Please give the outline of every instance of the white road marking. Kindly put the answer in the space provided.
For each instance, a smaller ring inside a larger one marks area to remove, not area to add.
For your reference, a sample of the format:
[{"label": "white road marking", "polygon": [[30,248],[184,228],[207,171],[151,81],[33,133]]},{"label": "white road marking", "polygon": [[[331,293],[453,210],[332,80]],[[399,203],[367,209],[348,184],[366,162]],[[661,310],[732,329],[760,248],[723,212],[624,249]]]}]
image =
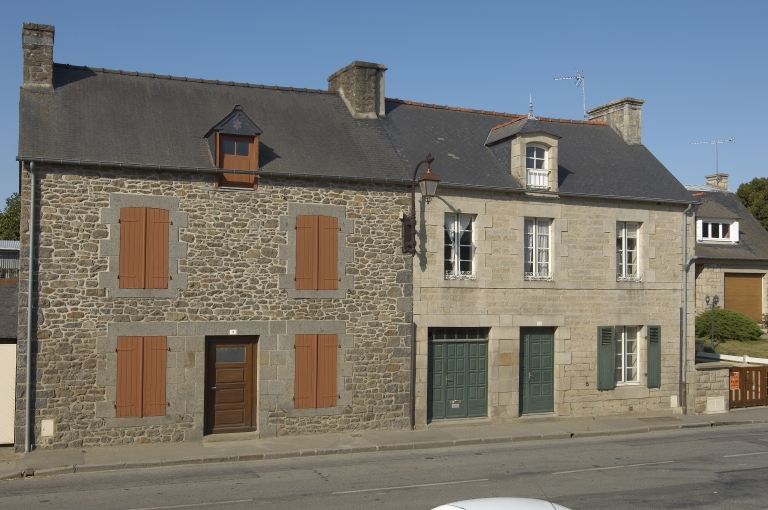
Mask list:
[{"label": "white road marking", "polygon": [[406,489],[413,488],[437,486],[468,483],[486,481],[490,479],[475,479],[473,480],[469,480],[446,482],[425,484],[421,484],[402,486],[385,487],[370,489],[353,490],[349,491],[334,492],[333,494],[336,495],[357,493]]},{"label": "white road marking", "polygon": [[759,455],[768,454],[768,452],[755,452],[753,453],[736,454],[728,455],[724,455],[723,458],[734,457],[748,456]]},{"label": "white road marking", "polygon": [[255,501],[252,499],[243,499],[241,500],[217,501],[215,502],[201,503],[182,505],[165,506],[155,507],[140,508],[130,509],[131,510],[163,510],[168,509],[187,508],[207,506],[223,505],[230,504],[250,502]]},{"label": "white road marking", "polygon": [[663,462],[646,463],[634,464],[630,465],[614,466],[593,468],[574,470],[567,471],[557,472],[552,473],[553,475],[575,473],[580,472],[593,471],[606,470],[626,468],[656,465],[673,463],[676,461],[661,461]]}]

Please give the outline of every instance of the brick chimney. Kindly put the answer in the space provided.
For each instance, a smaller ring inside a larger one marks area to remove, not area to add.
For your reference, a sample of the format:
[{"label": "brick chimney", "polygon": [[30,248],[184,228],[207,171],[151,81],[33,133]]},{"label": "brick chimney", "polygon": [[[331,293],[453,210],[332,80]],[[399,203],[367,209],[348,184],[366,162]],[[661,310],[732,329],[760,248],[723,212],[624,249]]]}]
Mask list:
[{"label": "brick chimney", "polygon": [[373,119],[385,116],[384,74],[387,69],[384,65],[360,61],[355,61],[328,77],[328,90],[338,92],[354,118],[359,119]]},{"label": "brick chimney", "polygon": [[22,32],[23,64],[23,81],[22,88],[43,92],[53,92],[53,62],[54,26],[50,25],[36,24],[24,22]]},{"label": "brick chimney", "polygon": [[642,125],[642,106],[645,100],[627,97],[622,99],[616,100],[593,108],[588,111],[590,121],[591,120],[607,122],[611,127],[618,134],[630,145],[637,145],[641,144]]},{"label": "brick chimney", "polygon": [[716,187],[723,189],[728,190],[728,178],[729,174],[718,173],[716,174],[706,175],[706,185]]}]

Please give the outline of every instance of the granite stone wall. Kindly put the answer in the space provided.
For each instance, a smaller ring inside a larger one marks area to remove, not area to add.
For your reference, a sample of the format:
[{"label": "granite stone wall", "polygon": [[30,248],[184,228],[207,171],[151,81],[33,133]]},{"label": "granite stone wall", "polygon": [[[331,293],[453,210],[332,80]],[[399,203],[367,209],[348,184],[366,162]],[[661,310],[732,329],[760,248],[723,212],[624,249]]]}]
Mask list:
[{"label": "granite stone wall", "polygon": [[[408,209],[406,188],[261,178],[258,191],[215,189],[213,175],[147,172],[38,165],[36,169],[38,192],[36,307],[34,331],[34,445],[52,448],[139,442],[199,440],[203,434],[205,354],[206,337],[231,333],[258,339],[258,432],[261,437],[371,428],[401,428],[409,425],[409,356],[412,289],[410,259],[401,254],[399,212]],[[114,241],[119,234],[119,223],[113,222],[115,204],[129,204],[137,198],[143,207],[171,208],[171,273],[180,280],[169,286],[176,291],[121,293],[105,275],[115,272]],[[339,232],[341,295],[290,295],[279,279],[289,272],[291,246],[293,207],[311,203],[316,214],[342,215]],[[167,359],[167,416],[151,418],[116,418],[114,410],[117,336],[166,335],[170,349]],[[339,336],[338,383],[340,398],[337,408],[293,410],[294,336],[300,333],[331,333]],[[30,199],[29,173],[24,170],[22,192],[23,201],[17,403],[17,449],[24,442],[27,275],[29,250],[28,215]],[[52,437],[40,437],[40,420],[54,419],[55,431]]]},{"label": "granite stone wall", "polygon": [[[501,422],[517,419],[519,415],[520,327],[555,327],[554,388],[554,414],[564,416],[585,416],[670,411],[671,397],[679,394],[680,360],[680,311],[682,304],[682,206],[584,198],[449,192],[445,190],[425,208],[421,242],[428,255],[414,259],[414,319],[417,324],[417,424],[426,425],[428,333],[430,327],[489,327],[489,418]],[[597,391],[597,330],[599,326],[640,326],[640,384],[623,386],[607,391]],[[474,214],[475,280],[448,280],[443,276],[443,227],[445,214]],[[525,281],[524,276],[524,218],[548,218],[552,220],[550,243],[553,281]],[[616,223],[620,221],[640,222],[640,282],[618,282],[616,276]],[[648,325],[661,325],[662,341],[661,388],[646,387],[646,337]],[[693,370],[693,346],[690,342],[688,369]],[[693,274],[689,274],[689,290],[692,298]],[[688,322],[692,332],[693,313],[689,313]]]},{"label": "granite stone wall", "polygon": [[696,383],[694,409],[697,414],[711,412],[716,412],[711,408],[716,406],[708,406],[708,399],[718,399],[718,402],[724,404],[723,408],[721,412],[727,412],[729,409],[729,398],[730,394],[729,385],[729,368],[726,364],[720,363],[701,363],[696,365],[695,379]]}]

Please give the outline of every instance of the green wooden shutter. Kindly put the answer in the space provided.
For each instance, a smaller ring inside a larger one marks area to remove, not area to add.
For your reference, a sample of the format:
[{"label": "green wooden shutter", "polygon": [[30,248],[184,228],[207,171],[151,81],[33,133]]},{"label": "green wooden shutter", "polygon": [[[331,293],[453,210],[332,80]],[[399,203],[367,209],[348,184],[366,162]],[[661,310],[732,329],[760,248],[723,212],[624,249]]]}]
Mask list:
[{"label": "green wooden shutter", "polygon": [[648,326],[647,343],[647,386],[650,388],[659,388],[661,384],[661,331],[660,326]]},{"label": "green wooden shutter", "polygon": [[611,326],[598,327],[597,367],[597,378],[598,390],[609,390],[615,387],[615,372],[614,328]]}]

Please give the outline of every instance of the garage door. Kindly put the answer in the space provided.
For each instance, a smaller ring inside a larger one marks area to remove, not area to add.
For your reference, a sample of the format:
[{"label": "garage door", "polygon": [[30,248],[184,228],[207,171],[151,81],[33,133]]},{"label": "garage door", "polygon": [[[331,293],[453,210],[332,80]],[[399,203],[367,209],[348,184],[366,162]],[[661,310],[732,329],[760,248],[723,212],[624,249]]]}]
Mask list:
[{"label": "garage door", "polygon": [[756,321],[761,323],[762,317],[762,274],[738,273],[725,273],[725,297],[724,308],[744,314]]},{"label": "garage door", "polygon": [[16,368],[16,345],[8,343],[0,343],[0,444],[11,444],[14,440],[14,423]]}]

